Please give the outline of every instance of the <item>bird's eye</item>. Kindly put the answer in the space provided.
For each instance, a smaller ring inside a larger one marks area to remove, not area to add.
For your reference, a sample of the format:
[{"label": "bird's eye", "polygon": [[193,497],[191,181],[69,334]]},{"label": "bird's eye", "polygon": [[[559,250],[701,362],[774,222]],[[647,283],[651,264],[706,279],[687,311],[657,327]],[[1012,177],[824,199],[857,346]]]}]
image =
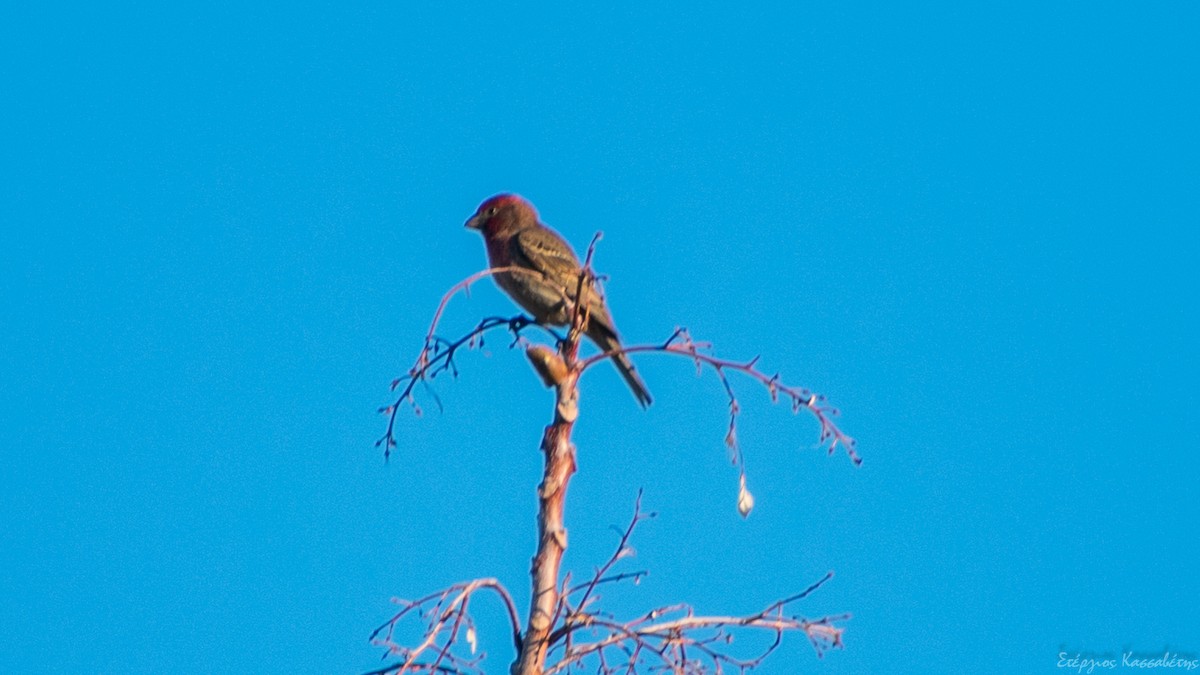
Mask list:
[{"label": "bird's eye", "polygon": [[494,216],[498,212],[498,208],[494,206],[490,208],[489,208],[487,212],[488,216]]}]

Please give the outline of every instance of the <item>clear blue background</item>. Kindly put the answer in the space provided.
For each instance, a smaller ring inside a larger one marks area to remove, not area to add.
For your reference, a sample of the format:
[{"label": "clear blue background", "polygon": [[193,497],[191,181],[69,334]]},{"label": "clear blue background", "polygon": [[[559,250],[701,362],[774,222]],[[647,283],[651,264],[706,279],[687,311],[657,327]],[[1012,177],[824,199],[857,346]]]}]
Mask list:
[{"label": "clear blue background", "polygon": [[[742,381],[741,438],[758,507],[746,522],[735,513],[736,477],[723,448],[726,402],[716,380],[671,357],[637,359],[657,403],[643,413],[608,366],[588,375],[577,433],[581,470],[570,489],[568,567],[584,573],[608,555],[641,487],[657,518],[637,532],[635,568],[652,572],[642,586],[606,592],[606,606],[625,615],[684,599],[706,613],[748,613],[835,570],[837,577],[801,607],[809,615],[851,611],[845,648],[818,661],[804,639],[790,639],[761,672],[1056,672],[1058,653],[1182,652],[1199,657],[1197,303],[1200,11],[1195,3],[1057,2],[969,9],[956,2],[912,8],[617,4],[593,9],[460,3],[437,8],[222,4],[98,7],[82,3],[0,9],[0,443],[0,671],[15,672],[357,673],[382,664],[366,635],[391,612],[390,596],[417,596],[460,579],[499,576],[526,608],[541,430],[552,403],[522,358],[497,336],[485,353],[463,354],[461,378],[437,382],[445,414],[400,415],[401,446],[388,464],[376,447],[389,380],[409,367],[441,292],[485,264],[481,241],[461,225],[483,197],[520,191],[579,249],[602,229],[598,261],[619,326],[630,342],[660,341],[682,324],[732,359],[763,354],[763,367],[829,395],[866,458],[862,468],[813,448],[818,428]],[[448,334],[513,307],[489,283],[450,305]],[[478,605],[489,672],[505,672],[511,657],[496,608]]]}]

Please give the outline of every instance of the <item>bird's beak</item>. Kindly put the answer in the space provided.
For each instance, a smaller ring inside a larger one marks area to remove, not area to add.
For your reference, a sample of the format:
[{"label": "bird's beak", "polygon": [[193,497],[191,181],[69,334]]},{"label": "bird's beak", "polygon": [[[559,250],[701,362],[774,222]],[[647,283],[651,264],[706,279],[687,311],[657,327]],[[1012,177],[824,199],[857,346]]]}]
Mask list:
[{"label": "bird's beak", "polygon": [[469,229],[473,229],[480,230],[482,225],[481,219],[479,214],[477,213],[467,220],[464,226]]}]

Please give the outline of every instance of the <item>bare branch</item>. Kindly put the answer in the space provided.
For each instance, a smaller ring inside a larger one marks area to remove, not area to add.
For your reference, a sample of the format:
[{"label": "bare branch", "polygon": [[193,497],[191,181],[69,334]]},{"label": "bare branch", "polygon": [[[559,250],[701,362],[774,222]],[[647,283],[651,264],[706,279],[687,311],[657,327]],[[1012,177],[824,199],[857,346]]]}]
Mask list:
[{"label": "bare branch", "polygon": [[[644,571],[607,576],[612,567],[620,560],[633,555],[633,550],[629,545],[629,541],[637,525],[644,520],[655,518],[657,513],[646,513],[641,510],[642,490],[639,490],[635,503],[634,515],[621,535],[617,546],[610,558],[601,566],[597,568],[592,578],[587,582],[570,588],[560,596],[560,603],[555,615],[555,626],[560,617],[564,617],[563,624],[550,635],[549,641],[552,646],[564,639],[568,639],[573,630],[572,625],[582,617],[586,617],[585,611],[597,587],[603,584],[632,579],[636,585],[648,573]],[[580,592],[584,593],[578,602],[571,602],[571,597]]]},{"label": "bare branch", "polygon": [[[651,656],[656,663],[648,669],[683,673],[722,672],[725,666],[744,672],[758,666],[781,645],[785,632],[803,632],[820,657],[830,648],[841,646],[842,628],[834,623],[848,619],[849,615],[828,616],[813,620],[787,615],[787,607],[806,598],[833,577],[832,571],[799,593],[773,602],[757,613],[743,616],[697,616],[691,606],[682,603],[656,609],[634,619],[622,622],[607,614],[589,610],[590,600],[598,584],[625,579],[640,579],[642,572],[610,574],[617,562],[633,554],[629,543],[635,528],[641,522],[655,515],[641,511],[641,494],[639,490],[633,518],[622,532],[616,550],[606,563],[597,569],[590,581],[570,588],[560,599],[561,621],[550,638],[552,645],[549,655],[557,659],[544,671],[544,675],[582,668],[587,660],[594,660],[601,675],[636,671],[642,655]],[[738,657],[727,651],[737,631],[764,632],[772,640],[750,657]],[[575,635],[582,632],[598,635],[594,642],[575,642]],[[571,595],[582,591],[583,595],[573,608],[570,602]]]},{"label": "bare branch", "polygon": [[[758,357],[742,363],[713,357],[711,344],[694,341],[686,329],[679,328],[662,344],[633,346],[580,359],[577,352],[589,318],[588,292],[603,295],[591,263],[600,232],[591,241],[572,296],[568,288],[560,288],[570,319],[565,337],[525,316],[485,318],[464,336],[452,341],[437,336],[438,325],[451,298],[487,276],[510,273],[540,275],[537,271],[518,267],[501,267],[481,271],[459,282],[442,297],[414,365],[391,385],[401,391],[394,403],[379,410],[390,416],[386,432],[376,445],[386,444],[385,458],[395,444],[394,425],[398,409],[407,403],[420,416],[421,411],[412,394],[419,383],[429,389],[429,382],[443,372],[458,375],[454,357],[459,349],[480,347],[487,332],[502,327],[513,335],[512,347],[525,342],[527,355],[546,384],[556,389],[555,415],[543,434],[544,473],[538,489],[538,547],[532,563],[530,608],[524,630],[511,594],[495,579],[488,578],[459,583],[414,601],[396,601],[401,609],[371,635],[372,643],[386,648],[399,662],[365,675],[425,673],[481,674],[482,653],[476,654],[475,623],[468,608],[475,593],[488,590],[497,595],[506,609],[517,654],[509,672],[513,675],[552,675],[582,669],[586,663],[596,665],[600,675],[632,674],[649,661],[649,671],[682,674],[752,670],[781,645],[785,633],[803,632],[819,656],[842,644],[844,614],[807,620],[789,610],[833,577],[830,573],[800,593],[771,603],[754,615],[698,615],[689,604],[666,605],[624,622],[596,608],[600,586],[632,580],[636,585],[647,572],[614,572],[618,562],[634,554],[629,542],[638,524],[656,514],[643,512],[639,490],[632,519],[620,534],[616,550],[584,583],[572,584],[570,574],[560,577],[561,560],[568,544],[564,516],[566,489],[576,469],[572,430],[579,413],[578,380],[591,365],[620,353],[657,352],[691,358],[700,374],[706,366],[715,372],[729,400],[729,421],[725,440],[740,475],[739,508],[745,516],[754,503],[746,485],[745,461],[737,439],[738,400],[727,373],[737,371],[764,386],[775,403],[781,394],[791,401],[794,413],[805,407],[821,424],[820,444],[831,452],[840,444],[855,464],[861,464],[852,440],[832,422],[837,412],[809,390],[782,384],[779,374],[769,375],[758,369]],[[746,631],[771,638],[750,656],[740,656],[729,650],[735,634]],[[394,638],[398,624],[406,620],[423,627],[417,646],[404,647]],[[557,354],[544,346],[527,344],[521,332],[533,325],[554,336]]]},{"label": "bare branch", "polygon": [[694,341],[686,329],[678,327],[667,340],[660,344],[636,345],[597,354],[581,361],[580,367],[583,371],[597,363],[616,354],[661,353],[687,357],[695,362],[698,373],[707,365],[716,372],[730,400],[730,422],[726,437],[726,441],[742,474],[741,454],[737,446],[736,433],[736,419],[740,409],[732,387],[726,375],[726,371],[735,371],[751,378],[766,388],[773,402],[777,402],[781,393],[791,401],[793,413],[805,408],[815,417],[820,425],[819,445],[826,446],[829,454],[841,446],[855,465],[861,465],[862,459],[856,452],[854,439],[840,430],[832,419],[838,415],[838,410],[825,404],[825,398],[805,388],[785,385],[778,374],[769,375],[757,368],[758,356],[744,362],[721,359],[704,352],[711,349],[711,343]]},{"label": "bare branch", "polygon": [[[424,672],[436,672],[459,675],[465,675],[472,671],[454,669],[447,666],[437,666],[436,668],[428,664],[418,663],[410,667],[407,672],[417,673]],[[402,663],[397,663],[385,667],[361,673],[360,675],[395,675],[403,665]]]},{"label": "bare branch", "polygon": [[[703,672],[703,664],[687,656],[687,648],[695,649],[718,673],[723,663],[743,671],[756,667],[781,644],[783,633],[800,632],[805,634],[820,657],[831,648],[841,648],[844,629],[834,624],[849,618],[848,614],[828,616],[813,620],[783,614],[784,603],[777,602],[761,612],[746,616],[695,616],[690,607],[675,610],[680,616],[652,622],[645,621],[650,616],[659,617],[663,614],[652,613],[636,621],[621,623],[592,616],[587,627],[602,630],[608,634],[592,643],[577,644],[555,664],[545,670],[545,675],[562,672],[588,658],[620,646],[631,654],[630,645],[657,654],[676,672]],[[732,630],[757,629],[772,635],[773,641],[751,658],[738,658],[721,650],[732,641]]]},{"label": "bare branch", "polygon": [[498,274],[514,273],[540,276],[539,272],[516,266],[507,266],[487,269],[473,274],[452,286],[442,297],[429,327],[422,347],[413,365],[406,374],[392,381],[391,387],[394,391],[402,383],[406,383],[400,394],[392,404],[380,408],[378,412],[388,415],[388,422],[385,434],[375,442],[376,447],[385,445],[385,459],[390,456],[391,449],[397,445],[394,430],[397,412],[405,404],[410,405],[419,417],[423,412],[412,395],[418,382],[428,387],[428,382],[443,372],[449,371],[453,376],[457,376],[457,368],[453,359],[457,350],[462,347],[475,348],[483,345],[483,336],[487,331],[499,327],[505,327],[514,335],[513,347],[520,342],[522,330],[530,326],[541,328],[561,342],[562,337],[550,329],[523,315],[510,318],[490,317],[484,319],[465,335],[452,342],[436,336],[437,328],[448,303],[460,291],[469,296],[469,290],[472,284],[484,278]]},{"label": "bare branch", "polygon": [[579,389],[578,347],[587,321],[587,302],[581,298],[585,288],[591,291],[593,277],[590,267],[590,251],[587,265],[580,274],[567,337],[558,344],[559,356],[568,374],[555,382],[556,403],[553,421],[545,428],[541,446],[544,457],[543,479],[538,489],[538,546],[531,569],[532,587],[530,613],[517,658],[511,668],[512,675],[542,675],[553,629],[562,611],[559,576],[562,557],[567,547],[567,532],[564,521],[565,501],[568,484],[576,469],[575,450],[570,438],[578,415]]},{"label": "bare branch", "polygon": [[[513,633],[514,644],[519,646],[521,637],[520,622],[512,596],[499,581],[493,578],[484,578],[455,584],[443,590],[412,601],[395,599],[402,609],[373,632],[370,637],[372,644],[385,647],[389,653],[402,659],[401,663],[367,674],[394,673],[398,675],[423,672],[482,672],[478,667],[482,654],[474,658],[465,658],[452,652],[465,625],[473,635],[474,624],[468,612],[470,600],[477,591],[490,591],[500,598],[506,610]],[[398,624],[410,615],[426,622],[422,640],[416,647],[405,647],[395,642],[394,635]],[[432,661],[420,661],[421,657],[430,652],[435,654]],[[468,643],[475,639],[469,635]]]},{"label": "bare branch", "polygon": [[573,593],[579,590],[584,592],[583,596],[578,603],[578,609],[582,611],[587,609],[588,601],[598,585],[607,581],[616,581],[626,578],[634,578],[635,581],[646,573],[641,572],[628,576],[622,575],[606,578],[605,576],[618,561],[632,554],[632,550],[628,544],[635,528],[641,521],[657,517],[655,513],[643,513],[641,509],[641,503],[643,492],[639,489],[635,502],[635,508],[633,517],[621,536],[617,548],[606,563],[597,569],[591,581],[571,591]]}]

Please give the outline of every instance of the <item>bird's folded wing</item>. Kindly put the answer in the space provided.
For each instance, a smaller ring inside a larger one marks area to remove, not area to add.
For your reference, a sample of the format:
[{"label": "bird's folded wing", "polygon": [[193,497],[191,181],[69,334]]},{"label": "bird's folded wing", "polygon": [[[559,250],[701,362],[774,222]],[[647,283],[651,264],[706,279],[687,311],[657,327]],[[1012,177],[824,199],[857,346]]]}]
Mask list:
[{"label": "bird's folded wing", "polygon": [[[553,294],[559,297],[574,297],[577,290],[582,269],[581,264],[568,243],[556,233],[546,228],[539,227],[521,231],[510,239],[510,250],[514,263],[543,273]],[[603,330],[615,338],[616,331],[601,294],[594,291],[586,294],[592,329]],[[559,321],[566,322],[568,317],[562,317]]]},{"label": "bird's folded wing", "polygon": [[570,247],[559,235],[547,229],[539,227],[520,231],[510,241],[511,251],[513,259],[518,265],[542,272],[554,283],[566,287],[577,281],[581,268],[579,261]]}]

